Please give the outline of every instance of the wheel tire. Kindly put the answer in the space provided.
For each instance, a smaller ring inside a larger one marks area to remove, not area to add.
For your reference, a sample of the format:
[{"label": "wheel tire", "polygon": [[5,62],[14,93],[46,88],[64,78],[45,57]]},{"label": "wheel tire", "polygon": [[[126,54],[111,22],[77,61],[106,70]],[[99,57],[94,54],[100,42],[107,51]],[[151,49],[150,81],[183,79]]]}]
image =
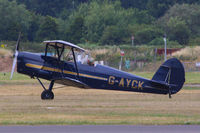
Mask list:
[{"label": "wheel tire", "polygon": [[44,100],[50,100],[54,99],[54,93],[52,91],[48,90],[44,90],[41,95],[41,99]]}]

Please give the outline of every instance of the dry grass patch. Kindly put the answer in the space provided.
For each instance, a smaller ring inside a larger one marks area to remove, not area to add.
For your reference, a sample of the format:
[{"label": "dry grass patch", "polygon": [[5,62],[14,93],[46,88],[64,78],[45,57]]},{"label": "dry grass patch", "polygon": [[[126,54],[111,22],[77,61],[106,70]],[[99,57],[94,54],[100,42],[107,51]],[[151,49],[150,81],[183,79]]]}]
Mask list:
[{"label": "dry grass patch", "polygon": [[193,47],[186,47],[182,49],[181,50],[176,52],[171,55],[174,56],[180,59],[185,60],[194,60],[198,59],[199,56],[200,58],[200,51],[199,53],[200,49],[200,46],[197,46]]},{"label": "dry grass patch", "polygon": [[12,56],[12,54],[11,50],[7,50],[7,49],[0,48],[0,57],[11,56]]},{"label": "dry grass patch", "polygon": [[[155,124],[200,124],[200,114],[199,116],[200,108],[200,90],[182,90],[176,95],[174,95],[172,99],[168,99],[168,95],[159,95],[125,92],[98,90],[89,89],[89,90],[80,89],[72,87],[66,87],[59,89],[54,89],[55,99],[53,100],[41,101],[40,96],[42,90],[41,86],[33,84],[34,85],[0,85],[0,125],[13,124],[39,125],[42,124],[70,124],[74,125],[85,124],[142,124],[150,125]],[[60,87],[60,84],[55,86]]]}]

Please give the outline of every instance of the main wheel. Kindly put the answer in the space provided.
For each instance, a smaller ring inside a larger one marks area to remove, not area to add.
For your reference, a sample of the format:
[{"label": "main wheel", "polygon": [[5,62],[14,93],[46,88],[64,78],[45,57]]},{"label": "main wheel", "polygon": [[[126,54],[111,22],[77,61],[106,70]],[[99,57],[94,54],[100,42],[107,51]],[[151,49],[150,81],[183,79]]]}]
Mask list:
[{"label": "main wheel", "polygon": [[54,93],[52,91],[48,90],[44,90],[41,95],[41,99],[44,100],[50,100],[54,99]]}]

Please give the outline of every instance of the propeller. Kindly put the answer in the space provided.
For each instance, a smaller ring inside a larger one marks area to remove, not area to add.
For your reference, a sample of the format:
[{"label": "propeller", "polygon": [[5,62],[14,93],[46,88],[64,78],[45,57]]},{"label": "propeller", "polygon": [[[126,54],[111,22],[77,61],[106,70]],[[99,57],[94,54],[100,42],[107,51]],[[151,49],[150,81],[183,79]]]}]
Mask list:
[{"label": "propeller", "polygon": [[21,33],[19,33],[18,40],[17,40],[15,52],[13,62],[11,73],[10,79],[12,79],[15,68],[17,61],[18,54],[19,52],[18,53],[19,49],[19,45],[20,41]]}]

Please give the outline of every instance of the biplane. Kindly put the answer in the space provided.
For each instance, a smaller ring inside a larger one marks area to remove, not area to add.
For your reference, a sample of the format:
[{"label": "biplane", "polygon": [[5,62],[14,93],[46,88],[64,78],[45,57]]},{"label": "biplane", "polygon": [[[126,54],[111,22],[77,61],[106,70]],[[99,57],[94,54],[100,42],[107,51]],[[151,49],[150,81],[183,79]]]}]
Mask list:
[{"label": "biplane", "polygon": [[[16,65],[17,63],[17,72],[23,74],[27,75],[38,80],[44,90],[41,94],[41,99],[54,99],[54,94],[52,90],[55,83],[62,84],[68,86],[73,86],[81,88],[86,88],[101,89],[110,90],[125,91],[146,93],[163,94],[168,94],[171,99],[171,95],[177,93],[182,87],[185,81],[185,73],[184,68],[181,62],[177,58],[172,58],[163,63],[159,68],[151,80],[141,77],[122,71],[113,68],[105,65],[96,64],[91,60],[89,55],[86,50],[74,44],[64,41],[60,40],[56,40],[44,41],[42,45],[46,45],[45,49],[43,54],[34,53],[28,52],[23,52],[19,51],[20,36],[16,45],[16,50],[14,56],[13,65],[11,73],[11,79]],[[44,79],[50,81],[49,87],[47,88],[45,87],[40,79]]]}]

